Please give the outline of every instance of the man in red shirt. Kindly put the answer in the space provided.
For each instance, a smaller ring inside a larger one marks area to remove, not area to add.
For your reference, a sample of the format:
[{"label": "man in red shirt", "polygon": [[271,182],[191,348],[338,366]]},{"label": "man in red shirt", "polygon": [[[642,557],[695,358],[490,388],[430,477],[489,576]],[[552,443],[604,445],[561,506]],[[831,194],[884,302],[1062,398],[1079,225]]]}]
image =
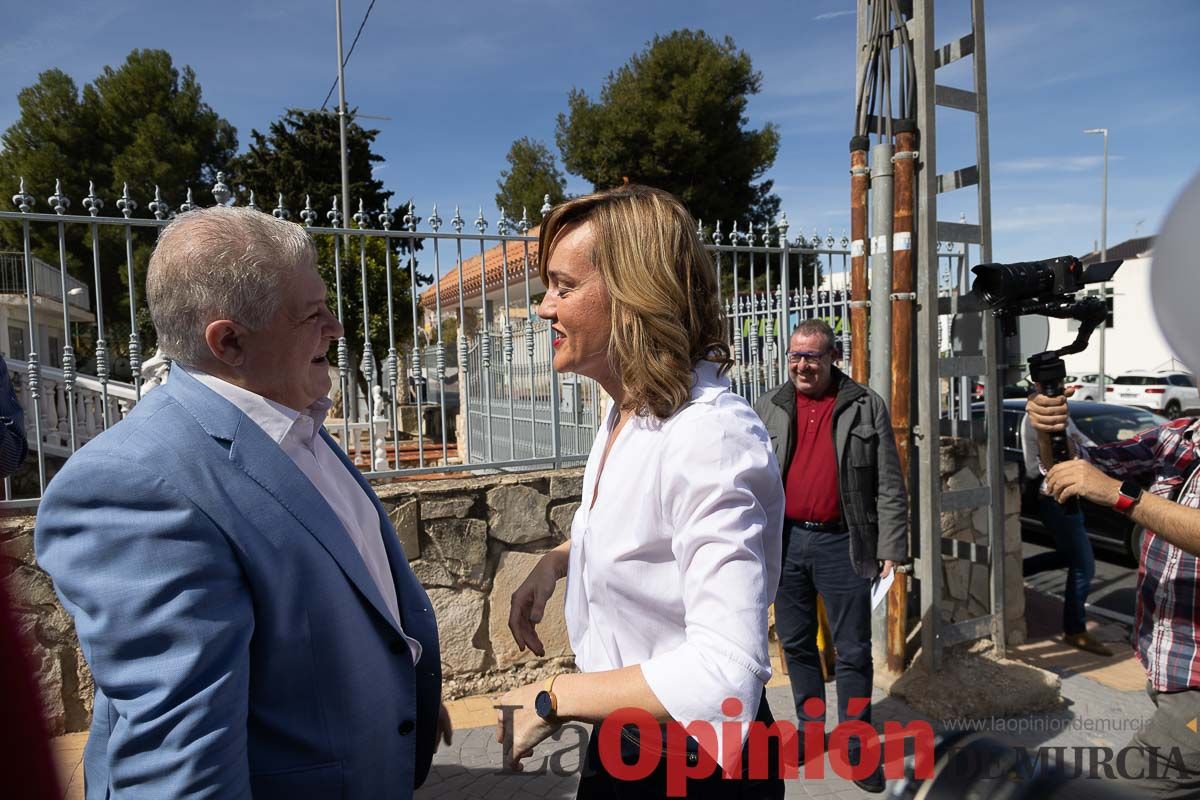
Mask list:
[{"label": "man in red shirt", "polygon": [[[873,676],[870,597],[872,580],[889,575],[895,564],[908,560],[907,498],[887,407],[877,394],[850,379],[833,364],[839,358],[832,329],[822,320],[807,320],[793,330],[787,355],[790,380],[760,397],[755,406],[770,435],[785,485],[784,563],[775,605],[776,628],[786,656],[797,713],[801,722],[824,721],[825,690],[817,645],[817,594],[823,598],[834,638],[839,721],[858,720],[869,723]],[[885,787],[881,769],[855,784],[866,791],[883,792]],[[821,714],[806,715],[804,701],[814,697],[821,700]],[[853,739],[846,754],[852,764],[858,764],[859,741]]]}]

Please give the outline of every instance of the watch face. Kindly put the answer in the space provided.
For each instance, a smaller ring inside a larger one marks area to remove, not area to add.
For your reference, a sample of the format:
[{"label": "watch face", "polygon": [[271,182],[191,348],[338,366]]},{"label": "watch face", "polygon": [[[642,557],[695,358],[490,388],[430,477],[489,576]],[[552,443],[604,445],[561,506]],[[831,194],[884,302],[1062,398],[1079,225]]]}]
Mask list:
[{"label": "watch face", "polygon": [[535,711],[540,718],[548,719],[552,716],[553,712],[551,696],[549,692],[544,690],[539,692],[535,699]]},{"label": "watch face", "polygon": [[1126,480],[1121,485],[1119,492],[1134,501],[1139,498],[1143,490],[1140,484],[1131,480]]}]

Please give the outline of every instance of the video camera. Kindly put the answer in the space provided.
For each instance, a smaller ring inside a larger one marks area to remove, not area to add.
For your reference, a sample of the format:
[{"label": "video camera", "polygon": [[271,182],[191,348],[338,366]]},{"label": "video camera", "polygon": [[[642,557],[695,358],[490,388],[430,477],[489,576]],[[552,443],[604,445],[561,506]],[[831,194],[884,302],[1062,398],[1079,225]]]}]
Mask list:
[{"label": "video camera", "polygon": [[[1015,335],[1018,317],[1030,314],[1077,320],[1080,324],[1076,340],[1060,349],[1033,354],[1027,361],[1031,380],[1041,386],[1042,393],[1049,397],[1063,396],[1066,371],[1062,356],[1081,352],[1086,349],[1091,334],[1107,317],[1107,304],[1104,298],[1089,295],[1077,300],[1075,295],[1088,284],[1110,281],[1123,260],[1106,261],[1086,267],[1072,255],[1042,261],[982,264],[971,269],[976,277],[972,286],[972,293],[996,315],[1005,337]],[[1051,434],[1052,451],[1055,463],[1070,459],[1070,454],[1065,432]],[[1073,498],[1066,503],[1068,511],[1078,510],[1078,502]]]}]

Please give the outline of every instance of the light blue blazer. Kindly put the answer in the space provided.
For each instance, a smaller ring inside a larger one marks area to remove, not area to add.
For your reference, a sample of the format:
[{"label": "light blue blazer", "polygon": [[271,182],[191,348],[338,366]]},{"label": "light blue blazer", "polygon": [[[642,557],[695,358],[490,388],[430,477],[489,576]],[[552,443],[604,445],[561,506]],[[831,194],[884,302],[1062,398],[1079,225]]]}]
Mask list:
[{"label": "light blue blazer", "polygon": [[386,514],[360,474],[322,431],[375,503],[396,588],[404,632],[421,642],[424,654],[414,667],[410,651],[352,542],[336,515],[290,458],[247,415],[178,368],[122,421],[74,454],[50,484],[39,509],[36,532],[36,554],[71,616],[96,684],[93,720],[84,758],[87,798],[342,798],[349,800],[409,798],[428,774],[442,686],[436,622],[427,595],[413,575]]}]

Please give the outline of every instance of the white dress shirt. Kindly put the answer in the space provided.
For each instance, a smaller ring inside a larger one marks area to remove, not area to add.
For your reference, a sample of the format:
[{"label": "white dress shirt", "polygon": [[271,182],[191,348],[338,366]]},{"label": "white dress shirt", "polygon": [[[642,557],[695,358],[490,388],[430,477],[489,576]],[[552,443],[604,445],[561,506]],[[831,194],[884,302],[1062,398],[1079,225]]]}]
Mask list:
[{"label": "white dress shirt", "polygon": [[337,455],[319,434],[332,401],[322,397],[302,413],[197,369],[188,367],[188,373],[239,409],[263,430],[299,468],[334,512],[361,556],[388,609],[408,644],[415,665],[423,652],[421,644],[403,632],[394,580],[383,541],[379,517],[376,507]]},{"label": "white dress shirt", "polygon": [[[1020,440],[1027,479],[1045,474],[1050,470],[1041,463],[1038,435],[1032,424],[1032,420],[1028,413],[1024,413],[1022,420]],[[1077,444],[1086,447],[1094,446],[1094,442],[1081,432],[1072,419],[1068,416],[1066,431],[1067,436]]]},{"label": "white dress shirt", "polygon": [[[745,400],[730,391],[728,379],[718,376],[716,365],[701,361],[693,372],[695,382],[689,403],[666,421],[633,416],[618,434],[597,483],[600,461],[619,413],[615,405],[595,441],[584,473],[582,505],[573,520],[565,605],[566,623],[578,667],[588,673],[640,664],[646,681],[666,710],[679,722],[710,721],[718,734],[718,753],[711,754],[722,764],[721,722],[754,720],[765,683],[771,678],[766,615],[780,580],[784,494],[780,473],[762,422]],[[720,705],[730,696],[743,702],[738,717],[724,717]]]}]

